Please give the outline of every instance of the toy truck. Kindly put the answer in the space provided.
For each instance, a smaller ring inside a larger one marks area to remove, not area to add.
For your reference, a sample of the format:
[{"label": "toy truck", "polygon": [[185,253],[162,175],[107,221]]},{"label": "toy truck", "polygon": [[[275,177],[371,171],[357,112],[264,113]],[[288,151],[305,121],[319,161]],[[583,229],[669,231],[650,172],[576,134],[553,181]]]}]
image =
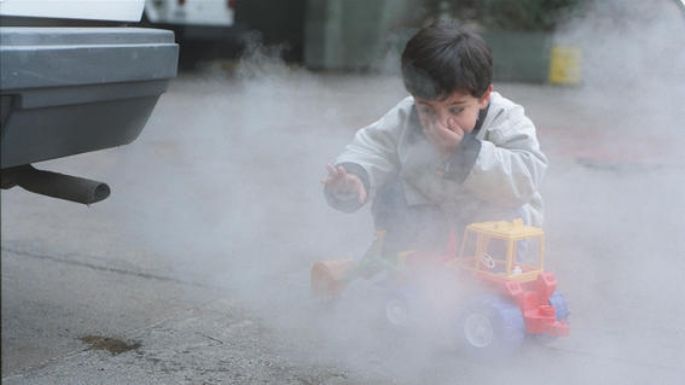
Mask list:
[{"label": "toy truck", "polygon": [[[426,318],[425,306],[416,305],[422,300],[413,288],[418,272],[437,271],[451,283],[449,291],[461,291],[460,301],[442,304],[450,310],[441,314],[448,314],[448,332],[469,349],[480,352],[509,351],[521,345],[527,336],[551,338],[569,334],[568,317],[569,313],[565,298],[556,291],[557,285],[555,275],[544,270],[544,234],[541,228],[524,225],[522,220],[473,223],[465,228],[459,249],[453,247],[444,255],[433,255],[411,251],[392,256],[382,255],[382,233],[377,235],[377,241],[363,258],[356,260],[348,259],[321,261],[315,263],[311,270],[311,285],[314,296],[331,299],[340,295],[346,286],[357,279],[385,273],[384,286],[388,292],[384,312],[386,321],[394,327],[408,326],[415,318]],[[443,289],[439,296],[450,296]]]}]

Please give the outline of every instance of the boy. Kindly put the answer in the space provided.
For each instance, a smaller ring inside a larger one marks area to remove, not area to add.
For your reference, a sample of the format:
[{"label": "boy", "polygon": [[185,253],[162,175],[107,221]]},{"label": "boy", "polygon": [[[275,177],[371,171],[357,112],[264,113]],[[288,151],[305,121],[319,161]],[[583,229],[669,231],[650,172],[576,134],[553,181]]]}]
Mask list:
[{"label": "boy", "polygon": [[404,99],[376,122],[358,131],[352,142],[328,169],[324,192],[330,205],[345,212],[355,211],[372,199],[372,212],[376,229],[386,231],[385,244],[394,252],[409,249],[444,251],[450,231],[461,231],[465,225],[475,221],[513,219],[521,216],[527,224],[541,225],[543,204],[538,188],[547,166],[547,159],[540,149],[533,123],[525,116],[523,108],[495,92],[491,83],[492,61],[490,50],[482,38],[451,23],[442,21],[421,29],[407,43],[401,58],[403,82],[411,96]]}]

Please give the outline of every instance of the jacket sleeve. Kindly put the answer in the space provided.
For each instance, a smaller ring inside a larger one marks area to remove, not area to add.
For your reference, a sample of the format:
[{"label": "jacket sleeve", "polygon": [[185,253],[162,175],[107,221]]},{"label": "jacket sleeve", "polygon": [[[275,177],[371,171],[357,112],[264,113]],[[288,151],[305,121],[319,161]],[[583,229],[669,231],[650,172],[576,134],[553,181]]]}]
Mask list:
[{"label": "jacket sleeve", "polygon": [[546,156],[541,152],[534,125],[525,115],[522,107],[517,105],[494,119],[492,128],[487,130],[485,139],[480,141],[479,150],[474,163],[463,182],[464,188],[478,198],[505,207],[516,208],[528,203],[537,191],[543,179],[548,162]]},{"label": "jacket sleeve", "polygon": [[[406,123],[411,104],[411,100],[405,99],[387,113],[380,119],[372,124],[357,131],[353,140],[337,158],[335,163],[342,166],[349,172],[356,174],[362,180],[370,199],[375,193],[376,189],[386,181],[388,176],[398,172],[399,164],[397,153],[397,146],[401,132]],[[330,191],[324,190],[327,200],[331,206],[343,211],[350,212],[360,208],[361,204],[349,198],[333,196]]]}]

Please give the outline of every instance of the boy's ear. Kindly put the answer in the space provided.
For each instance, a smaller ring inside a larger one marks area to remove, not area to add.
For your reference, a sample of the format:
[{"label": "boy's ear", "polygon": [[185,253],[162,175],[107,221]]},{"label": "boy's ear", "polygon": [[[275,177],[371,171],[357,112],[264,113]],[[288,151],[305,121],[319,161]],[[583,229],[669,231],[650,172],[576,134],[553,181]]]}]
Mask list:
[{"label": "boy's ear", "polygon": [[481,109],[485,108],[488,104],[490,100],[491,93],[493,90],[493,86],[491,83],[479,100],[479,108]]}]

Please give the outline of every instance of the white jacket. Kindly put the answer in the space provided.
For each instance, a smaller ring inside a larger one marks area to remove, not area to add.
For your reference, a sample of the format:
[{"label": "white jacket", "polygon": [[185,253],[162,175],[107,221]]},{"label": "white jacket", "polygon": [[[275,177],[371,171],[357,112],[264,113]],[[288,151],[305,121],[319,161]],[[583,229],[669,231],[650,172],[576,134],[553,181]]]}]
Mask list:
[{"label": "white jacket", "polygon": [[[336,160],[336,164],[340,164],[361,175],[372,198],[382,184],[395,175],[399,175],[409,205],[431,204],[441,207],[456,223],[463,224],[484,220],[500,220],[522,217],[526,223],[541,226],[543,219],[543,200],[538,190],[547,166],[547,159],[540,149],[534,124],[525,115],[522,107],[503,97],[498,92],[492,92],[487,112],[478,129],[466,137],[460,148],[448,162],[443,161],[422,133],[414,108],[414,101],[412,97],[405,98],[376,122],[358,131],[353,140]],[[328,199],[336,207],[335,199]]]}]

